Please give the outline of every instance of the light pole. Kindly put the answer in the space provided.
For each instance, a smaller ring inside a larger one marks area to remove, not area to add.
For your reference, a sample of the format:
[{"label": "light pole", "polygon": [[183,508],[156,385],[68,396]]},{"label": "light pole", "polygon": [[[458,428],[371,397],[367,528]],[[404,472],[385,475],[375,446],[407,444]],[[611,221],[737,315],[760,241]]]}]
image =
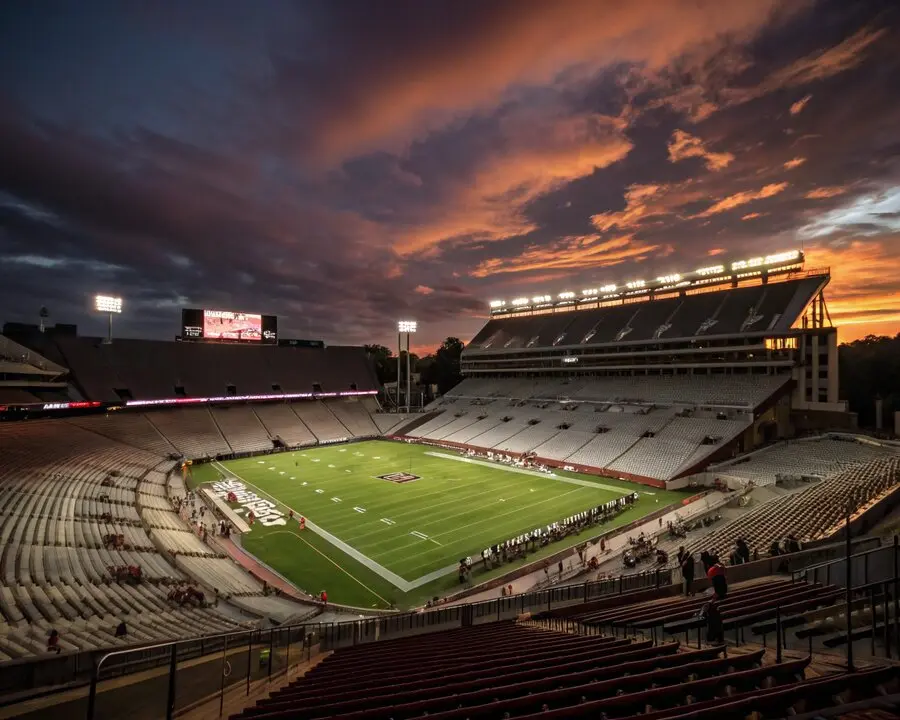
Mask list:
[{"label": "light pole", "polygon": [[106,341],[107,345],[112,342],[112,319],[114,314],[121,314],[122,310],[122,298],[104,295],[96,295],[94,299],[94,306],[96,311],[108,314],[108,335]]},{"label": "light pole", "polygon": [[399,404],[400,380],[400,339],[405,332],[406,336],[406,380],[407,384],[406,389],[406,412],[409,413],[411,408],[410,396],[411,390],[410,349],[410,335],[417,331],[417,321],[398,321],[398,402]]}]

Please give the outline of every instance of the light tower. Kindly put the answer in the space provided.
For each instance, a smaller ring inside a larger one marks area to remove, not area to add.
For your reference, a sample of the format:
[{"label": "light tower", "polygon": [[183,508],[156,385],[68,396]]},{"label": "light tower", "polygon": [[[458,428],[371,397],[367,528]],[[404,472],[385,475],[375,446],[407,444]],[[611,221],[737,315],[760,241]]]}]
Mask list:
[{"label": "light tower", "polygon": [[400,392],[401,370],[402,335],[406,334],[406,350],[407,354],[406,361],[407,384],[406,391],[406,413],[410,412],[411,375],[410,370],[410,335],[417,331],[417,321],[398,321],[398,366],[397,391],[398,413],[400,408]]},{"label": "light tower", "polygon": [[112,342],[112,319],[114,314],[121,314],[122,310],[122,298],[97,294],[94,299],[94,305],[95,311],[108,314],[108,335],[106,341],[107,345]]}]

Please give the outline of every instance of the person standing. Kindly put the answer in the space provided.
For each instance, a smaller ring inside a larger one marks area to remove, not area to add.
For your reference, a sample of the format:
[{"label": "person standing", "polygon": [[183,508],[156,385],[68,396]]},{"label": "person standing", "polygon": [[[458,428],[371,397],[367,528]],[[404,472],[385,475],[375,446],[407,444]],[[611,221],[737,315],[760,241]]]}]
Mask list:
[{"label": "person standing", "polygon": [[719,600],[723,600],[727,594],[727,584],[725,567],[718,561],[707,571],[707,576],[710,581],[716,596]]},{"label": "person standing", "polygon": [[687,596],[693,595],[692,587],[695,571],[695,562],[692,554],[687,552],[680,553],[682,558],[681,563],[681,568],[684,594]]}]

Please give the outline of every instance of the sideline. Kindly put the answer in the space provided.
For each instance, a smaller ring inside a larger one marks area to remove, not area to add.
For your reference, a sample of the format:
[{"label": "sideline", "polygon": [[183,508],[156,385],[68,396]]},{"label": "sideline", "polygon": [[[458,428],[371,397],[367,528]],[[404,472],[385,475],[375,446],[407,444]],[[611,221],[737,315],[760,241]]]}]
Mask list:
[{"label": "sideline", "polygon": [[618,497],[630,494],[621,488],[591,481],[577,479],[551,473],[547,473],[521,468],[512,467],[485,460],[476,459],[431,451],[427,451],[423,454],[435,457],[478,465],[508,472],[544,478],[585,487],[601,489],[616,493]]}]

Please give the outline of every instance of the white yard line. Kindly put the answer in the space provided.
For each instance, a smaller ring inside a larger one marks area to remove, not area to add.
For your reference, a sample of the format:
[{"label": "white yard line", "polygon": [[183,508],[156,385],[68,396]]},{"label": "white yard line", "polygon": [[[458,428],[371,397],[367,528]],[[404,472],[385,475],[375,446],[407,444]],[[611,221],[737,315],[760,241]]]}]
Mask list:
[{"label": "white yard line", "polygon": [[277,530],[269,534],[289,534],[295,536],[337,568],[374,596],[381,600],[386,606],[390,607],[391,603],[365,584],[336,562],[306,540],[298,533],[292,530]]}]

